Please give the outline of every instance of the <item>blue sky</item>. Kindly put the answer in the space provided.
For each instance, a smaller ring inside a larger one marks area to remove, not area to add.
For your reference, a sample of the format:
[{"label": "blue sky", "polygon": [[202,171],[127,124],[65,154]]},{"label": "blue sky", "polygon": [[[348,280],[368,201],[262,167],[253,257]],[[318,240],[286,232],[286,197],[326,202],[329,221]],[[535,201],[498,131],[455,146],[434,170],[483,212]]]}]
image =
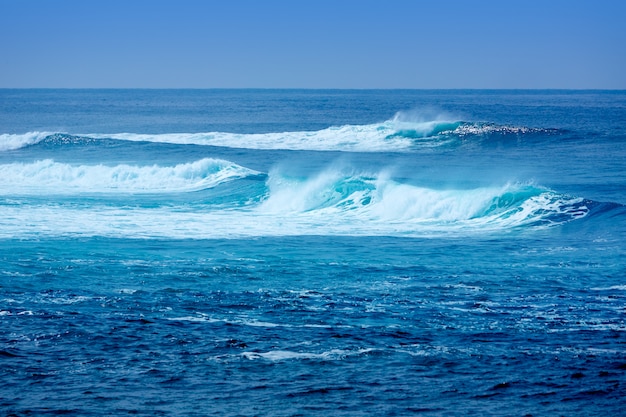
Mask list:
[{"label": "blue sky", "polygon": [[194,0],[0,0],[0,87],[180,88],[573,88],[626,89],[626,1],[618,0],[474,0],[412,0],[314,0],[230,0],[226,1]]}]

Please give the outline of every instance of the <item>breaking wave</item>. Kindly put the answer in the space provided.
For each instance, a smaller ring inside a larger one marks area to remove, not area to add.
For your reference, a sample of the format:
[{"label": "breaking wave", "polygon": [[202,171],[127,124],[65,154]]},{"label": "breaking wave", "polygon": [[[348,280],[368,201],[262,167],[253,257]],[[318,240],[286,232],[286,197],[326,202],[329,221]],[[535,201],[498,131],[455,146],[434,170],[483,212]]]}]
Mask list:
[{"label": "breaking wave", "polygon": [[589,211],[588,202],[583,199],[560,194],[545,188],[529,184],[513,183],[495,187],[484,187],[469,189],[440,189],[421,187],[396,181],[383,174],[371,176],[355,175],[345,175],[339,171],[329,170],[307,180],[290,179],[271,173],[268,180],[269,196],[261,205],[260,211],[270,213],[295,213],[301,216],[306,213],[321,220],[325,218],[342,217],[357,223],[382,226],[396,225],[409,232],[412,228],[423,229],[480,228],[489,226],[498,229],[529,225],[547,225],[558,224],[586,216]]},{"label": "breaking wave", "polygon": [[145,134],[127,133],[72,135],[61,133],[32,132],[21,135],[0,135],[0,151],[13,150],[42,143],[64,146],[92,141],[111,139],[121,141],[167,143],[171,144],[211,146],[265,150],[299,150],[361,152],[407,152],[443,147],[460,146],[466,143],[489,143],[491,139],[499,141],[511,137],[516,139],[536,135],[553,135],[559,130],[500,125],[484,122],[469,122],[450,120],[411,121],[398,116],[390,120],[377,124],[333,126],[315,131],[296,131],[246,134],[225,132]]},{"label": "breaking wave", "polygon": [[[0,220],[0,230],[9,235],[42,234],[146,238],[241,238],[263,236],[314,235],[430,237],[451,234],[476,234],[555,226],[585,218],[602,203],[570,196],[533,184],[510,183],[498,186],[463,189],[441,189],[418,186],[397,180],[384,173],[365,174],[330,168],[310,177],[300,178],[286,176],[275,170],[266,175],[225,161],[204,159],[193,163],[169,167],[99,166],[72,166],[47,160],[21,166],[17,164],[0,166],[0,176],[13,171],[13,179],[2,184],[5,200],[3,206],[4,218]],[[187,199],[174,210],[168,205],[136,205],[132,208],[104,202],[91,205],[89,210],[83,210],[79,203],[66,203],[52,198],[43,202],[8,202],[7,187],[17,195],[67,193],[75,191],[98,193],[133,193],[137,199],[146,193],[186,192],[218,185],[223,185],[220,191],[203,193],[202,199]],[[266,181],[244,182],[250,175]]]},{"label": "breaking wave", "polygon": [[30,163],[13,163],[0,165],[0,194],[29,195],[80,193],[84,192],[95,193],[159,193],[195,191],[213,187],[227,181],[257,174],[257,172],[224,160],[206,158],[194,162],[168,166],[143,166],[122,164],[116,165],[78,165],[56,162],[51,159],[41,160]]},{"label": "breaking wave", "polygon": [[46,132],[29,132],[24,134],[0,134],[0,151],[6,151],[15,150],[36,144],[40,142],[54,133]]}]

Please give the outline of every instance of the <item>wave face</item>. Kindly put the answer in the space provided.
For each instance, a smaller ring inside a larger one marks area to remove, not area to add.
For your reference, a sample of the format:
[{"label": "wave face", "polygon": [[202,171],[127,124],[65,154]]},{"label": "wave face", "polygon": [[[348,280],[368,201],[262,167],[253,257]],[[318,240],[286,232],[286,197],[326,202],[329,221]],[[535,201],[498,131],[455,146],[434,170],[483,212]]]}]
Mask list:
[{"label": "wave face", "polygon": [[[509,231],[519,228],[552,226],[587,217],[593,202],[560,194],[542,187],[526,184],[506,184],[501,186],[466,189],[440,189],[417,186],[394,179],[384,173],[365,175],[338,169],[328,169],[311,176],[301,178],[284,175],[275,170],[266,175],[223,160],[203,159],[195,162],[170,166],[133,166],[73,165],[44,160],[29,164],[0,165],[6,217],[0,229],[16,234],[26,224],[34,225],[32,231],[45,230],[51,234],[120,237],[153,237],[236,238],[258,236],[313,235],[361,235],[434,236],[445,234],[475,234]],[[194,193],[201,190],[204,194],[183,199],[185,203],[173,212],[170,201],[164,198],[161,203],[141,200],[141,195],[172,193]],[[49,200],[42,204],[22,200],[30,196],[78,195],[69,202]],[[80,195],[101,196],[88,211],[83,211]],[[124,195],[132,195],[121,208],[115,200]],[[73,225],[67,225],[67,218],[75,219]],[[127,210],[129,204],[136,208]]]},{"label": "wave face", "polygon": [[509,184],[498,187],[484,187],[472,189],[438,189],[422,187],[396,181],[383,174],[371,176],[355,175],[346,176],[340,172],[329,170],[307,180],[290,179],[271,173],[268,182],[270,192],[268,197],[258,209],[264,213],[279,214],[284,217],[291,213],[297,218],[306,218],[319,224],[338,223],[335,227],[341,231],[342,225],[360,225],[363,233],[377,229],[395,230],[410,234],[415,231],[426,232],[461,230],[501,230],[521,226],[544,226],[558,224],[586,216],[590,210],[584,200],[559,194],[547,189],[531,185]]}]

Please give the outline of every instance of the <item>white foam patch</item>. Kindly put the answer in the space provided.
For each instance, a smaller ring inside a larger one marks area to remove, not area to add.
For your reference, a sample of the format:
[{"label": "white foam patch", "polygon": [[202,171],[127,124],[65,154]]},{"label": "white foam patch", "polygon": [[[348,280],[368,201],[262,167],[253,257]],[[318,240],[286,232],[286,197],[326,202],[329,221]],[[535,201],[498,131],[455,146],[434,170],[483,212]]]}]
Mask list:
[{"label": "white foam patch", "polygon": [[320,353],[306,352],[297,352],[285,350],[277,350],[265,352],[243,352],[241,356],[250,360],[255,360],[262,359],[274,362],[293,360],[335,360],[342,359],[349,356],[356,356],[368,353],[373,351],[373,349],[345,350],[334,349],[332,350]]},{"label": "white foam patch", "polygon": [[506,230],[516,226],[540,221],[546,214],[538,214],[534,217],[525,217],[521,214],[505,220],[495,216],[484,218],[450,221],[441,221],[434,219],[397,219],[392,221],[362,213],[330,213],[326,210],[318,210],[305,213],[294,213],[287,215],[278,213],[266,214],[254,209],[240,210],[207,211],[182,209],[172,211],[161,208],[152,209],[140,208],[129,209],[103,207],[86,209],[61,207],[11,207],[3,207],[3,216],[0,220],[0,238],[34,238],[59,236],[74,237],[87,237],[98,236],[116,238],[135,238],[139,239],[162,238],[184,239],[243,238],[263,236],[319,235],[370,236],[396,236],[419,237],[440,236],[446,234],[458,235],[487,233]]},{"label": "white foam patch", "polygon": [[19,149],[24,147],[33,145],[41,141],[52,134],[48,132],[30,132],[23,134],[0,134],[0,151],[6,151]]},{"label": "white foam patch", "polygon": [[0,165],[0,195],[15,195],[80,193],[84,192],[99,193],[124,192],[129,193],[180,192],[199,190],[213,187],[223,182],[256,174],[257,172],[224,160],[206,158],[194,162],[168,166],[142,166],[122,164],[113,166],[103,165],[76,165],[56,162],[50,159],[36,161],[31,163],[13,163]]},{"label": "white foam patch", "polygon": [[128,133],[106,134],[88,134],[83,136],[101,139],[110,139],[178,144],[188,144],[253,149],[277,149],[300,150],[369,152],[390,151],[398,151],[410,148],[415,145],[416,140],[431,138],[444,130],[452,130],[458,126],[458,122],[434,120],[428,121],[411,121],[397,117],[391,120],[379,124],[333,126],[317,131],[297,131],[245,134],[222,132],[157,134],[153,135]]},{"label": "white foam patch", "polygon": [[596,287],[590,288],[590,290],[597,291],[626,291],[626,285],[614,285],[616,286],[604,287]]},{"label": "white foam patch", "polygon": [[131,295],[136,293],[136,292],[140,290],[133,289],[123,288],[116,291],[120,294],[122,294]]},{"label": "white foam patch", "polygon": [[72,297],[56,297],[46,298],[45,301],[46,302],[54,304],[68,305],[85,302],[93,301],[94,299],[90,297],[82,296],[76,296]]},{"label": "white foam patch", "polygon": [[208,322],[210,323],[221,322],[224,320],[217,320],[202,316],[183,316],[179,317],[166,318],[166,320],[173,321],[198,322]]}]

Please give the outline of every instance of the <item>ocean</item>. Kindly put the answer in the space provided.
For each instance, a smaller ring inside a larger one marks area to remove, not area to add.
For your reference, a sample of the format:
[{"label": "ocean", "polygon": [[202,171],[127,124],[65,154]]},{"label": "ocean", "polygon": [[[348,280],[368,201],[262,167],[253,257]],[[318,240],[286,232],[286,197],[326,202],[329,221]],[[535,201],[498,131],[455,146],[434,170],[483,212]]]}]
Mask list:
[{"label": "ocean", "polygon": [[0,97],[0,414],[10,416],[50,415],[285,416],[418,416],[626,415],[626,91],[375,90],[0,90]]}]

